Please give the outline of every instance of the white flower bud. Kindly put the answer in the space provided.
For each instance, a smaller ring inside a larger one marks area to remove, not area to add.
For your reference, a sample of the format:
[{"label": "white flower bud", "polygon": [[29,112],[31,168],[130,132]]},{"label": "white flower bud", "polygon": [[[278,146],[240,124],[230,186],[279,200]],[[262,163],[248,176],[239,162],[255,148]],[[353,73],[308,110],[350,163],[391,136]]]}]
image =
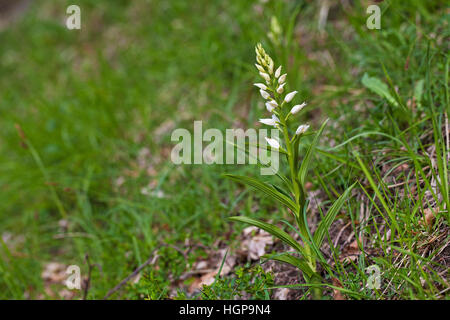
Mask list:
[{"label": "white flower bud", "polygon": [[275,126],[276,124],[275,120],[271,118],[267,118],[263,119],[259,119],[259,123],[260,122],[263,124],[271,126]]},{"label": "white flower bud", "polygon": [[265,139],[270,146],[274,149],[278,150],[280,147],[280,145],[278,141],[274,139],[265,137]]},{"label": "white flower bud", "polygon": [[275,126],[277,126],[280,121],[278,117],[277,116],[273,114],[272,116],[272,120],[275,122]]},{"label": "white flower bud", "polygon": [[297,129],[296,131],[296,135],[298,135],[302,134],[306,132],[310,126],[308,125],[300,125]]},{"label": "white flower bud", "polygon": [[303,102],[303,103],[299,105],[295,105],[291,110],[290,112],[291,114],[295,114],[302,110],[306,105],[306,102]]},{"label": "white flower bud", "polygon": [[282,94],[284,91],[284,89],[285,83],[282,84],[278,87],[277,92],[278,94]]},{"label": "white flower bud", "polygon": [[269,99],[270,98],[270,94],[265,91],[261,89],[260,92],[261,96],[265,99]]},{"label": "white flower bud", "polygon": [[281,72],[282,66],[279,66],[275,72],[275,77],[278,78],[280,76]]},{"label": "white flower bud", "polygon": [[264,68],[258,64],[255,64],[255,65],[259,72],[265,72]]},{"label": "white flower bud", "polygon": [[286,73],[282,75],[278,78],[278,83],[281,84],[285,82],[286,80],[287,75]]},{"label": "white flower bud", "polygon": [[261,119],[258,121],[266,125],[272,126],[276,127],[277,126],[279,122],[279,118],[275,115],[272,115],[272,118],[268,119],[270,118]]},{"label": "white flower bud", "polygon": [[285,96],[284,102],[285,101],[287,103],[291,102],[293,98],[294,98],[298,91],[294,91],[289,93]]},{"label": "white flower bud", "polygon": [[272,59],[269,57],[268,65],[269,73],[272,74],[273,74],[274,63]]},{"label": "white flower bud", "polygon": [[267,110],[270,112],[273,112],[274,108],[275,109],[270,103],[266,103],[265,105]]},{"label": "white flower bud", "polygon": [[260,72],[259,74],[260,74],[263,79],[264,77],[264,80],[268,83],[270,82],[270,78],[269,74],[268,74],[264,72]]},{"label": "white flower bud", "polygon": [[274,108],[278,107],[278,103],[274,100],[269,101],[267,104],[269,104]]},{"label": "white flower bud", "polygon": [[267,86],[261,83],[255,83],[254,85],[260,89],[265,90],[267,90]]}]

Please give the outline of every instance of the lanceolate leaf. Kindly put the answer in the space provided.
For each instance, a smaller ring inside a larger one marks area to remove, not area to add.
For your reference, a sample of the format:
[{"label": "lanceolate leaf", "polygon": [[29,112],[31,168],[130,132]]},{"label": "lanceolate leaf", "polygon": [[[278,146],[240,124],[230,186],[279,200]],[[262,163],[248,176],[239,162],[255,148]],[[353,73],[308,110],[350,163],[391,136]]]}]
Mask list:
[{"label": "lanceolate leaf", "polygon": [[285,205],[289,208],[295,213],[298,211],[298,206],[287,196],[276,189],[270,185],[255,178],[243,176],[234,175],[230,174],[225,174],[224,176],[234,181],[240,182],[248,185],[256,189],[273,198],[281,203]]},{"label": "lanceolate leaf", "polygon": [[389,103],[395,107],[399,106],[397,102],[394,98],[390,93],[387,85],[379,79],[375,77],[370,77],[366,74],[365,73],[362,79],[362,83],[364,86],[380,96],[386,99]]},{"label": "lanceolate leaf", "polygon": [[271,186],[281,193],[282,194],[283,194],[289,198],[290,196],[288,192],[280,187],[276,185],[272,184],[269,185]]},{"label": "lanceolate leaf", "polygon": [[328,118],[322,125],[321,127],[315,136],[310,146],[309,147],[300,167],[298,175],[299,176],[300,184],[303,185],[305,184],[305,180],[309,167],[312,158],[314,153],[315,148],[324,129],[328,121]]},{"label": "lanceolate leaf", "polygon": [[299,269],[304,272],[307,276],[309,278],[311,278],[314,274],[314,272],[305,260],[301,258],[299,258],[287,253],[281,253],[283,254],[269,255],[264,255],[263,258],[274,260],[289,264]]},{"label": "lanceolate leaf", "polygon": [[242,216],[237,216],[228,218],[229,220],[243,222],[257,227],[271,234],[297,251],[303,254],[304,251],[300,244],[293,239],[290,235],[278,227],[258,220]]},{"label": "lanceolate leaf", "polygon": [[278,172],[275,174],[282,180],[292,193],[294,192],[292,187],[291,182],[286,176]]},{"label": "lanceolate leaf", "polygon": [[356,183],[355,183],[349,187],[333,204],[330,208],[325,216],[321,221],[318,226],[318,227],[313,236],[314,242],[320,250],[321,246],[326,234],[337,215]]}]

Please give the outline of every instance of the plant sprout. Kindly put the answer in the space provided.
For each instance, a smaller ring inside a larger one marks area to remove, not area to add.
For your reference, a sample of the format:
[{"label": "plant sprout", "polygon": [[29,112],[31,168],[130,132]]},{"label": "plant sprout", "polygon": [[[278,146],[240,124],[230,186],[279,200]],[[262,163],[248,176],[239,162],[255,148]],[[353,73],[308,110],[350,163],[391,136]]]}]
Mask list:
[{"label": "plant sprout", "polygon": [[247,184],[279,202],[291,212],[297,228],[288,223],[300,236],[301,242],[296,241],[291,235],[275,225],[251,218],[242,216],[231,217],[230,220],[243,222],[260,228],[272,234],[294,250],[294,254],[288,252],[264,257],[293,265],[301,270],[306,283],[313,287],[314,298],[320,298],[322,294],[321,285],[323,281],[317,267],[318,262],[326,263],[321,253],[320,249],[328,230],[352,189],[353,184],[335,201],[319,224],[313,236],[307,223],[308,203],[305,188],[306,178],[315,148],[327,122],[326,120],[315,135],[305,154],[300,156],[300,141],[306,136],[309,128],[309,124],[300,124],[294,132],[290,132],[288,122],[293,120],[294,116],[304,109],[306,102],[292,105],[298,91],[294,91],[284,94],[286,84],[287,74],[281,74],[281,65],[274,71],[274,63],[272,59],[265,51],[259,42],[256,47],[256,67],[265,83],[254,83],[260,91],[262,98],[266,101],[265,106],[271,114],[270,118],[259,119],[262,124],[277,128],[283,137],[282,141],[266,138],[271,150],[278,151],[285,156],[289,169],[289,175],[277,174],[282,182],[279,186],[272,185],[257,178],[227,174],[225,176],[235,181]]}]

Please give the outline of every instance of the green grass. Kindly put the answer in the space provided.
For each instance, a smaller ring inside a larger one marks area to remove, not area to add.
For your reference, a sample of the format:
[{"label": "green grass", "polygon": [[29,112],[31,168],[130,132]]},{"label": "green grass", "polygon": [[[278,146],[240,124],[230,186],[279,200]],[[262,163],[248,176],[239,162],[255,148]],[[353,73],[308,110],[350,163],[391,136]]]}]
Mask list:
[{"label": "green grass", "polygon": [[[324,189],[322,212],[354,181],[360,182],[339,216],[362,238],[357,242],[364,253],[350,263],[341,262],[339,256],[343,248],[331,248],[333,268],[325,268],[329,285],[332,277],[340,280],[346,298],[387,299],[448,299],[448,263],[434,258],[448,242],[449,221],[448,136],[449,93],[448,88],[448,14],[441,1],[383,1],[382,29],[369,31],[365,28],[366,10],[357,0],[351,8],[332,7],[324,31],[317,30],[318,4],[307,1],[269,1],[266,5],[246,1],[77,1],[82,9],[82,31],[68,31],[63,23],[68,2],[36,1],[22,19],[0,33],[0,236],[10,234],[11,238],[0,242],[0,299],[48,298],[41,273],[46,263],[78,264],[87,275],[86,253],[94,266],[88,299],[100,298],[141,264],[163,243],[184,248],[186,241],[212,247],[220,239],[232,247],[238,246],[237,237],[244,226],[229,223],[225,218],[239,214],[266,220],[285,217],[268,198],[220,178],[223,173],[258,175],[258,167],[206,165],[174,166],[170,160],[170,134],[174,128],[193,128],[193,120],[203,120],[205,128],[253,127],[264,112],[257,90],[251,85],[258,76],[253,66],[255,44],[261,40],[274,60],[286,66],[290,88],[298,88],[309,108],[304,119],[317,129],[324,119],[331,117],[308,178],[313,190]],[[186,258],[171,246],[162,247],[157,265],[144,269],[152,281],[123,287],[113,298],[163,297],[169,290],[169,276],[175,278],[187,271],[195,260],[206,255],[202,248],[191,250]],[[382,288],[378,292],[364,288],[367,267],[375,263],[382,269]],[[267,37],[272,16],[276,16],[282,27],[284,40],[274,45]],[[203,293],[203,297],[230,297],[233,280],[223,278],[223,294],[217,285]],[[433,226],[422,224],[425,208],[437,208]],[[365,73],[381,88],[384,95],[362,80]],[[255,298],[267,297],[267,289],[252,294]],[[69,223],[64,233],[59,222],[63,219]],[[298,288],[307,297],[305,288]]]}]

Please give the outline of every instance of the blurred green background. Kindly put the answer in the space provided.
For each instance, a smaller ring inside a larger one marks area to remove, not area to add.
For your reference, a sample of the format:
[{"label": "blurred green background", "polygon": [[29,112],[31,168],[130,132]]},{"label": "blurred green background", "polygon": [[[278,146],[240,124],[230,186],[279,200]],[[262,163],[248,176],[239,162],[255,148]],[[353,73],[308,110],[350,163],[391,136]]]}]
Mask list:
[{"label": "blurred green background", "polygon": [[[224,218],[236,212],[254,216],[257,202],[259,218],[280,215],[269,200],[220,178],[222,172],[258,174],[258,167],[230,166],[174,166],[170,160],[170,135],[174,128],[192,129],[194,120],[203,120],[204,126],[218,129],[258,127],[257,121],[266,111],[253,85],[257,77],[254,66],[254,45],[261,41],[277,63],[286,66],[290,89],[299,91],[302,99],[309,102],[309,110],[303,118],[315,127],[328,116],[336,121],[334,128],[327,131],[324,144],[335,145],[366,128],[391,129],[382,119],[387,107],[374,97],[374,108],[367,108],[363,100],[371,95],[360,82],[364,72],[385,79],[382,64],[403,96],[410,95],[416,81],[424,78],[427,46],[440,61],[448,39],[448,10],[441,1],[382,2],[382,29],[369,31],[365,26],[367,1],[343,1],[329,2],[327,19],[321,18],[322,2],[316,1],[171,0],[63,1],[37,0],[30,2],[16,18],[4,23],[0,32],[0,268],[0,298],[60,298],[50,290],[40,274],[49,262],[80,265],[84,274],[88,271],[84,255],[101,268],[94,268],[88,298],[99,298],[144,261],[160,243],[199,243],[211,247],[219,238],[233,243],[233,234],[239,233],[243,226],[232,229]],[[326,159],[316,163],[316,173],[327,174],[324,181],[341,193],[355,174],[349,166],[336,169],[336,162]],[[184,257],[166,247],[155,274],[164,287],[170,274],[179,275],[187,269]],[[81,30],[69,30],[65,27],[66,9],[72,3],[81,7]],[[268,37],[274,17],[283,29],[279,38]],[[12,10],[4,3],[1,18],[12,17]],[[137,298],[136,292],[130,289],[121,298]],[[202,254],[201,249],[188,256],[190,263]],[[437,74],[443,70],[445,63],[436,63]],[[349,157],[348,149],[340,155]],[[410,69],[404,69],[407,58]],[[315,188],[320,183],[312,178]]]}]

